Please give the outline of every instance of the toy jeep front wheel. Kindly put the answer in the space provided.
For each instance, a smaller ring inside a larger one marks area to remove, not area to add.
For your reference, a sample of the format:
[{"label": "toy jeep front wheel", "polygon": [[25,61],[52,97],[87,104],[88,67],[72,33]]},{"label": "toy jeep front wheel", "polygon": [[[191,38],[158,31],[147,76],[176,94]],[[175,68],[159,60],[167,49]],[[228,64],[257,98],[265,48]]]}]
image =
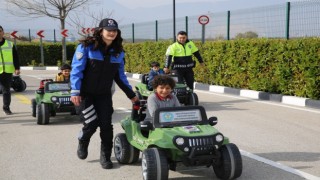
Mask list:
[{"label": "toy jeep front wheel", "polygon": [[239,177],[240,175],[241,177],[242,169],[242,160],[241,155],[238,148],[235,144],[231,143],[223,146],[219,149],[221,154],[221,157],[219,161],[218,165],[213,167],[215,173],[218,178],[223,179],[234,179]]},{"label": "toy jeep front wheel", "polygon": [[159,149],[155,148],[150,148],[145,150],[144,150],[142,154],[142,171],[143,179],[146,180],[167,180],[168,178],[169,172],[167,159],[165,153]]},{"label": "toy jeep front wheel", "polygon": [[49,115],[50,117],[49,110],[49,105],[45,103],[41,103],[40,105],[37,105],[37,111],[36,115],[37,119],[37,124],[41,125],[46,124],[50,123],[49,122]]},{"label": "toy jeep front wheel", "polygon": [[128,164],[137,162],[139,158],[140,151],[136,148],[131,145],[128,141],[126,136],[124,133],[120,133],[116,135],[114,142],[114,153],[116,158],[119,163],[124,164]]}]

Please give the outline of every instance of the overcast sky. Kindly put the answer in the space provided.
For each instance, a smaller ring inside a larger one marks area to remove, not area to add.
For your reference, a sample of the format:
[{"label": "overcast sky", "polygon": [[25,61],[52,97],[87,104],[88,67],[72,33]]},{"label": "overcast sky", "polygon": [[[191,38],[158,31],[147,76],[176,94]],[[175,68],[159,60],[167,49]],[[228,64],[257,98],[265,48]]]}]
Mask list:
[{"label": "overcast sky", "polygon": [[[98,12],[102,10],[108,12],[112,12],[112,17],[119,21],[121,25],[134,23],[147,22],[153,22],[156,20],[168,19],[168,20],[172,19],[173,0],[97,0],[99,3],[95,5],[89,5],[90,10]],[[229,10],[245,9],[274,5],[285,4],[288,0],[175,0],[176,6],[176,17],[195,16],[216,12],[225,12]],[[26,33],[30,29],[38,30],[43,29],[51,30],[56,29],[60,29],[60,21],[56,19],[48,18],[49,17],[34,19],[17,17],[11,14],[6,11],[6,3],[1,0],[0,7],[0,18],[1,16],[0,24],[4,27],[5,31],[10,31],[17,30],[21,33]],[[92,21],[86,16],[82,17],[85,21],[87,26],[92,26]],[[67,29],[73,29],[69,25],[65,25]],[[291,2],[298,0],[290,0]]]}]

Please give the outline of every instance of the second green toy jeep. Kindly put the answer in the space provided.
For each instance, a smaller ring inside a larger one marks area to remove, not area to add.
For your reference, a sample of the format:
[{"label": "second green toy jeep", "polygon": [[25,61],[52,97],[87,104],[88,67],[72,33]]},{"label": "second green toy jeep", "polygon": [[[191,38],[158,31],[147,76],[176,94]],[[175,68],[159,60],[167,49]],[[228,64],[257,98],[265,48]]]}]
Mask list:
[{"label": "second green toy jeep", "polygon": [[156,110],[155,117],[152,122],[144,120],[145,116],[145,108],[142,104],[140,108],[133,108],[132,115],[122,120],[121,125],[125,132],[116,135],[114,141],[114,150],[115,156],[118,162],[124,164],[136,163],[139,159],[140,150],[142,153],[142,175],[144,180],[164,180],[168,179],[169,170],[175,171],[178,165],[212,167],[217,177],[223,179],[234,179],[242,175],[242,159],[238,147],[234,144],[229,142],[229,139],[213,127],[217,122],[217,118],[213,117],[207,118],[205,110],[202,106],[189,106],[160,108]]},{"label": "second green toy jeep", "polygon": [[72,114],[76,114],[75,110],[75,106],[73,104],[70,100],[70,87],[69,83],[61,82],[55,82],[51,79],[44,79],[46,80],[41,80],[39,89],[35,91],[35,98],[31,100],[32,114],[33,117],[36,117],[37,121],[37,124],[43,125],[44,124],[48,124],[50,116],[56,116],[57,111],[58,112],[69,112]]},{"label": "second green toy jeep", "polygon": [[[173,75],[169,75],[176,81],[176,85],[174,89],[173,90],[173,95],[174,93],[177,97],[180,103],[186,105],[198,105],[199,103],[197,94],[192,91],[186,84],[178,82],[177,77],[178,76]],[[148,81],[148,74],[143,74],[142,77],[141,82],[139,83],[135,86],[137,97],[139,97],[139,99],[145,100],[147,99],[149,95],[153,93],[153,90],[148,89],[148,85],[147,87]]]}]

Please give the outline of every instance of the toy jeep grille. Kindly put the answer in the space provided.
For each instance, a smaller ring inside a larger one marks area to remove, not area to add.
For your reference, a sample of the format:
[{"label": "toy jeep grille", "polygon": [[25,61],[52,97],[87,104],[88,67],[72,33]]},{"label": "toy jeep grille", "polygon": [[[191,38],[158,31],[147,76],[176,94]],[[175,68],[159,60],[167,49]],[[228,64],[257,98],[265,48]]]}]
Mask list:
[{"label": "toy jeep grille", "polygon": [[59,97],[58,99],[60,104],[63,105],[68,105],[72,104],[71,99],[70,101],[70,97]]},{"label": "toy jeep grille", "polygon": [[200,138],[189,138],[188,142],[189,147],[204,146],[208,146],[212,145],[211,146],[215,144],[213,138],[214,137],[202,137]]},{"label": "toy jeep grille", "polygon": [[[178,136],[174,137],[173,141],[176,146],[181,150],[187,153],[197,153],[195,154],[209,153],[216,149],[220,146],[222,145],[223,141],[217,142],[216,138],[218,134],[219,135],[223,135],[219,133],[218,133],[212,136],[193,137],[184,137]],[[177,145],[177,139],[181,139],[182,138],[184,139],[184,143],[179,145],[178,143]]]}]

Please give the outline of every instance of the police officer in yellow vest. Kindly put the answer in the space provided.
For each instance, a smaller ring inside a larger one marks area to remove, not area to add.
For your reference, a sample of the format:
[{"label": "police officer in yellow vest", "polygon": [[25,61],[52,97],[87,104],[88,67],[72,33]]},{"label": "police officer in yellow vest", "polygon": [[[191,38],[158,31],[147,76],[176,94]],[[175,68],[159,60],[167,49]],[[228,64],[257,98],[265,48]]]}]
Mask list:
[{"label": "police officer in yellow vest", "polygon": [[2,26],[0,26],[0,85],[2,86],[3,96],[3,110],[6,115],[11,115],[12,113],[10,109],[11,97],[10,89],[13,73],[14,73],[19,76],[20,72],[20,66],[18,56],[18,54],[14,45],[11,41],[4,39],[4,31]]},{"label": "police officer in yellow vest", "polygon": [[178,81],[181,82],[185,81],[187,85],[190,89],[193,89],[194,79],[194,74],[193,69],[195,66],[196,62],[192,59],[192,55],[194,55],[198,60],[202,67],[203,66],[204,66],[203,60],[200,54],[198,49],[192,41],[188,40],[186,31],[180,31],[177,35],[177,42],[174,43],[168,47],[166,54],[166,60],[164,69],[165,73],[169,73],[170,72],[169,68],[171,67],[172,69],[172,73],[175,73],[178,77]]}]

